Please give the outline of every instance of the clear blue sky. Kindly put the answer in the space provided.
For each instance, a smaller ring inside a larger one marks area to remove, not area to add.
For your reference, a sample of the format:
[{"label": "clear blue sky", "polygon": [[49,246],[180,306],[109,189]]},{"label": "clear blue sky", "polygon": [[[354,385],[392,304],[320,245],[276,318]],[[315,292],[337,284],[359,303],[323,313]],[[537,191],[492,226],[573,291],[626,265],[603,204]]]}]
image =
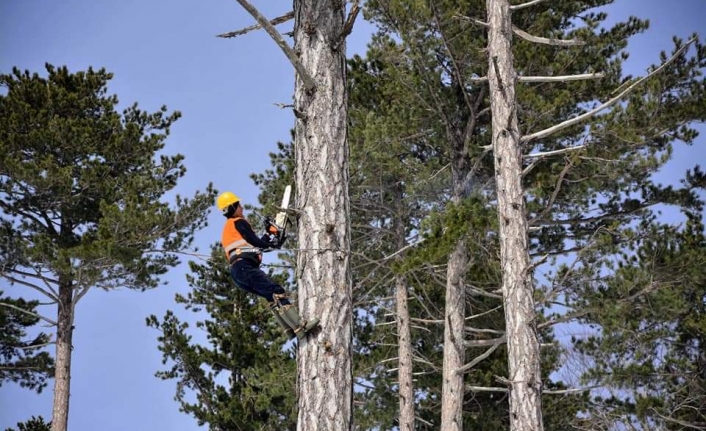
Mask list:
[{"label": "clear blue sky", "polygon": [[[140,0],[106,1],[83,0],[4,0],[0,2],[0,71],[6,73],[14,66],[42,73],[44,62],[67,66],[73,71],[104,67],[116,75],[109,87],[125,105],[137,101],[144,109],[155,110],[163,104],[183,112],[168,141],[166,153],[183,153],[188,171],[178,190],[188,196],[212,181],[219,190],[230,189],[247,201],[254,202],[258,192],[247,175],[269,168],[268,152],[273,151],[277,140],[288,140],[294,120],[290,112],[274,107],[273,103],[290,103],[293,90],[293,70],[282,53],[263,31],[229,40],[217,39],[213,35],[251,25],[253,21],[234,0],[195,1]],[[152,375],[162,368],[156,342],[157,333],[144,325],[146,315],[161,315],[173,306],[174,293],[186,291],[183,267],[169,273],[169,285],[144,293],[128,291],[90,292],[78,306],[75,327],[72,389],[69,428],[73,431],[139,431],[176,429],[183,431],[199,430],[194,420],[180,412],[173,398],[174,382],[162,382]],[[695,30],[704,34],[705,0],[620,0],[611,10],[617,20],[632,14],[652,19],[652,30],[634,40],[629,72],[636,75],[658,60],[658,51],[671,48],[671,35],[686,37]],[[0,388],[0,430],[36,415],[51,416],[51,386],[41,395],[10,385]],[[696,146],[682,152],[663,174],[666,181],[699,160],[706,160],[704,149]],[[348,54],[364,51],[371,27],[359,20],[349,42]],[[210,216],[211,226],[198,234],[198,243],[202,249],[219,237],[221,217],[213,212]],[[288,12],[292,2],[253,1],[268,18]],[[0,281],[0,288],[13,296],[25,293]]]}]

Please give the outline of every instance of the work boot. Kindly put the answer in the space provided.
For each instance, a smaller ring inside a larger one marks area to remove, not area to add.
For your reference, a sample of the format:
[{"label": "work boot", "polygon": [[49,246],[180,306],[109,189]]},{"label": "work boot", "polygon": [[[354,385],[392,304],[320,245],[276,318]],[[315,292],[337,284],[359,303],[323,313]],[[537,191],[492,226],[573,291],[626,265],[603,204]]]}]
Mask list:
[{"label": "work boot", "polygon": [[305,319],[303,322],[296,308],[293,305],[289,304],[281,307],[278,312],[283,319],[294,331],[297,337],[301,340],[312,330],[318,325],[320,319],[316,318],[306,321]]},{"label": "work boot", "polygon": [[276,321],[280,325],[287,336],[288,339],[291,339],[295,337],[295,333],[293,329],[285,321],[280,314],[279,307],[276,303],[272,302],[269,307],[270,310],[274,316]]}]

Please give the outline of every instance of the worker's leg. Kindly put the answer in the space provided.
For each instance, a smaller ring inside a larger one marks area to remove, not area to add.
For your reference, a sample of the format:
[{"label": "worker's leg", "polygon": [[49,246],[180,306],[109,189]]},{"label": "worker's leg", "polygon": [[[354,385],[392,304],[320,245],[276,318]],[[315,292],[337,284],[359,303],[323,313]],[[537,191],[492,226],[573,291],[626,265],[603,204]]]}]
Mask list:
[{"label": "worker's leg", "polygon": [[233,267],[232,273],[234,279],[237,284],[247,290],[251,291],[264,298],[269,302],[275,304],[275,311],[288,326],[292,329],[298,338],[302,339],[309,332],[317,326],[319,322],[319,318],[314,318],[308,321],[301,319],[297,310],[289,301],[283,288],[276,283],[255,265],[249,262],[239,261]]},{"label": "worker's leg", "polygon": [[274,316],[277,322],[281,327],[287,336],[287,337],[291,339],[295,336],[295,332],[290,326],[282,317],[280,313],[280,307],[277,302],[273,302],[269,304],[270,310]]},{"label": "worker's leg", "polygon": [[244,260],[235,263],[231,269],[231,275],[238,286],[244,290],[255,294],[264,298],[270,303],[275,302],[274,294],[278,294],[278,299],[281,305],[286,305],[291,304],[286,297],[284,289],[276,283],[255,265],[252,263]]},{"label": "worker's leg", "polygon": [[280,307],[279,312],[281,317],[294,331],[294,332],[299,339],[305,338],[306,334],[319,325],[319,318],[314,318],[307,320],[303,320],[300,316],[297,309],[292,304]]}]

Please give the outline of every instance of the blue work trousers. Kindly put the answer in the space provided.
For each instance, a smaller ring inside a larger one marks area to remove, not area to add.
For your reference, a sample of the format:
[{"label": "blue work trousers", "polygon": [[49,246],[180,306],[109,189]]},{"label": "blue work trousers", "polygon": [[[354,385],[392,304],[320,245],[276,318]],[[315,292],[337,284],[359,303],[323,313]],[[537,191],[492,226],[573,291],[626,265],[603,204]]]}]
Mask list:
[{"label": "blue work trousers", "polygon": [[[283,288],[275,282],[258,267],[260,266],[249,259],[240,259],[231,266],[231,275],[237,286],[241,289],[264,298],[269,302],[274,302],[273,294],[284,294],[285,292]],[[290,303],[287,299],[280,299],[281,305],[286,305]]]}]

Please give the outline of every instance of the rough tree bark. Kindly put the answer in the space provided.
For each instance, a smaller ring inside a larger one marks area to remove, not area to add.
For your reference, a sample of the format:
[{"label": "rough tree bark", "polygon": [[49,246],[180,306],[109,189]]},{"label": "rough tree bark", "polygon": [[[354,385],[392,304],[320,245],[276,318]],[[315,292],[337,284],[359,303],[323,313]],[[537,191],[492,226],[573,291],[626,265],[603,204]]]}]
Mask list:
[{"label": "rough tree bark", "polygon": [[66,431],[68,426],[68,420],[70,393],[72,346],[74,311],[73,288],[71,282],[61,278],[59,285],[59,295],[57,321],[55,372],[54,393],[52,411],[51,431]]},{"label": "rough tree bark", "polygon": [[[414,391],[410,317],[408,303],[408,294],[407,281],[403,275],[397,274],[395,280],[396,315],[398,336],[398,347],[399,413],[398,426],[400,431],[413,431],[415,427]],[[402,200],[404,193],[401,184],[398,188],[395,228],[395,236],[397,240],[397,249],[401,251],[406,245],[405,230],[406,222],[402,216],[404,209]],[[398,255],[398,259],[402,259],[402,255]]]},{"label": "rough tree bark", "polygon": [[463,419],[464,377],[463,373],[456,372],[465,364],[464,328],[465,308],[465,299],[464,278],[468,261],[468,254],[465,241],[461,240],[456,245],[449,259],[447,273],[445,311],[444,350],[442,384],[442,406],[441,429],[451,431],[463,431]]},{"label": "rough tree bark", "polygon": [[350,430],[352,426],[352,291],[349,264],[350,242],[348,185],[347,104],[345,42],[344,36],[345,2],[320,0],[295,0],[294,48],[299,60],[318,87],[311,91],[298,73],[295,84],[295,146],[299,244],[296,271],[300,310],[303,318],[318,316],[321,320],[321,331],[299,344],[298,359],[299,431],[330,430]]},{"label": "rough tree bark", "polygon": [[489,81],[491,99],[493,144],[497,193],[503,284],[502,288],[505,313],[509,368],[510,402],[510,424],[513,431],[542,431],[541,392],[542,388],[539,344],[536,325],[532,278],[528,247],[528,228],[521,179],[522,170],[515,87],[517,75],[513,62],[512,47],[512,29],[509,0],[487,0],[488,29]]},{"label": "rough tree bark", "polygon": [[[469,256],[466,238],[459,237],[449,257],[446,278],[444,330],[444,343],[442,379],[442,398],[441,429],[451,431],[462,431],[463,425],[464,373],[459,371],[465,363],[464,326],[466,309],[465,278],[468,268]],[[460,103],[467,105],[468,109],[461,110],[449,116],[452,120],[446,119],[446,136],[450,145],[452,186],[452,201],[456,206],[471,194],[467,181],[472,169],[467,146],[470,135],[474,131],[477,115],[477,101],[475,107],[466,104],[465,86],[460,75],[454,74],[452,78],[452,88]]]},{"label": "rough tree bark", "polygon": [[399,361],[398,369],[399,391],[399,431],[413,431],[415,421],[414,398],[414,389],[412,375],[412,359],[411,336],[408,303],[407,298],[408,294],[406,281],[403,276],[398,275],[395,282],[396,288],[396,307],[397,325],[399,345],[398,349]]},{"label": "rough tree bark", "polygon": [[[457,371],[465,364],[464,323],[466,309],[464,280],[467,272],[469,258],[466,239],[459,237],[449,257],[446,278],[443,367],[442,374],[442,400],[441,429],[451,431],[462,431],[463,425],[464,374]],[[469,111],[457,113],[456,127],[447,124],[447,136],[451,146],[451,164],[453,191],[452,200],[454,204],[458,204],[469,195],[469,189],[465,183],[471,168],[466,146],[466,130],[473,130],[472,124],[475,113]],[[458,97],[462,97],[463,87],[459,80],[453,80]],[[458,125],[465,125],[460,129]]]}]

